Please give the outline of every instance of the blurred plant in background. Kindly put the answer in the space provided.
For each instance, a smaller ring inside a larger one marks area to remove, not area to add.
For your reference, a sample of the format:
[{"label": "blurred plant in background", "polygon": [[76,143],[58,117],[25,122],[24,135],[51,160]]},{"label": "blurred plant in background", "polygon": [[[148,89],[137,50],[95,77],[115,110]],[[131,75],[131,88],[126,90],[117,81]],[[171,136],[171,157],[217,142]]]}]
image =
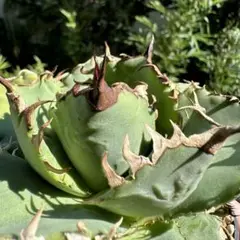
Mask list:
[{"label": "blurred plant in background", "polygon": [[[239,95],[239,34],[240,4],[239,0],[134,0],[130,1],[124,0],[115,1],[109,0],[39,0],[35,1],[27,0],[1,0],[0,5],[0,52],[8,61],[8,68],[4,67],[4,75],[8,74],[6,70],[13,72],[19,69],[37,63],[37,72],[46,67],[51,70],[58,66],[59,70],[73,67],[78,63],[87,60],[93,53],[98,54],[103,53],[104,41],[108,42],[111,47],[111,53],[116,54],[124,52],[134,55],[144,52],[153,33],[155,37],[154,59],[163,72],[176,81],[193,80],[209,86],[220,92]],[[37,60],[32,56],[38,56]]]},{"label": "blurred plant in background", "polygon": [[0,75],[2,75],[6,70],[7,72],[7,70],[10,66],[11,65],[7,62],[5,57],[1,55],[0,56]]},{"label": "blurred plant in background", "polygon": [[[179,0],[167,1],[149,0],[146,4],[152,11],[146,16],[136,16],[136,22],[132,29],[127,43],[131,45],[134,43],[139,51],[144,51],[145,47],[150,40],[152,33],[155,37],[155,60],[159,65],[161,70],[167,74],[173,79],[180,80],[184,79],[197,81],[203,84],[207,83],[216,90],[226,93],[232,93],[239,94],[236,90],[239,86],[239,30],[239,5],[238,1],[214,0],[215,1],[203,0]],[[233,8],[236,13],[232,12]],[[233,6],[230,9],[229,5]]]},{"label": "blurred plant in background", "polygon": [[128,35],[128,31],[134,21],[135,14],[144,14],[147,8],[144,5],[141,0],[134,0],[130,2],[126,0],[113,1],[109,0],[84,0],[80,1],[74,0],[40,0],[36,1],[24,0],[5,0],[2,6],[3,10],[2,18],[0,22],[0,48],[3,55],[14,65],[19,65],[22,67],[33,62],[33,55],[37,56],[51,68],[54,68],[57,64],[60,69],[72,67],[80,61],[88,59],[92,54],[102,52],[104,43],[106,41],[113,46],[112,52],[127,52],[132,47],[122,44]]},{"label": "blurred plant in background", "polygon": [[[7,59],[1,55],[0,56],[0,76],[7,78],[9,78],[13,76],[18,74],[18,72],[22,69],[18,66],[17,66],[10,71],[9,70],[9,69],[11,66],[9,62],[5,60]],[[26,68],[39,74],[43,73],[46,67],[46,64],[41,61],[37,56],[33,56],[35,63],[27,65]]]},{"label": "blurred plant in background", "polygon": [[210,86],[217,91],[225,93],[229,93],[240,97],[240,28],[235,27],[233,28],[228,28],[224,29],[219,35],[214,46],[214,50],[213,55],[207,56],[206,66],[205,71],[209,71],[211,81],[210,82]]},{"label": "blurred plant in background", "polygon": [[153,10],[148,17],[144,16],[136,16],[137,21],[135,27],[136,33],[131,34],[129,38],[130,44],[135,43],[140,51],[144,51],[144,47],[149,42],[152,34],[155,36],[155,49],[154,53],[162,71],[167,73],[172,77],[177,77],[186,72],[187,67],[191,60],[191,58],[196,58],[203,62],[207,53],[204,49],[208,46],[213,44],[209,28],[209,23],[207,16],[211,11],[211,7],[207,6],[207,4],[203,4],[204,1],[198,1],[192,0],[188,1],[184,0],[178,0],[165,7],[160,1],[152,0],[147,3],[147,6]]}]

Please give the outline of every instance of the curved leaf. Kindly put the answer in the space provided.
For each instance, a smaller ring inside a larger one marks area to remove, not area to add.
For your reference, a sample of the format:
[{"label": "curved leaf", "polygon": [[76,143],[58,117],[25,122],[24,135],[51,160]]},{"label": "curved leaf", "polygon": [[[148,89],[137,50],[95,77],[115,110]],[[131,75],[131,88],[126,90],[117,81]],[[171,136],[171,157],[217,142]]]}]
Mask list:
[{"label": "curved leaf", "polygon": [[119,220],[119,216],[114,215],[99,209],[92,207],[86,207],[80,204],[77,199],[75,199],[71,196],[64,193],[53,187],[37,175],[28,164],[25,160],[5,153],[0,155],[0,210],[1,214],[0,221],[0,234],[19,234],[22,229],[26,227],[38,209],[43,205],[44,209],[43,215],[40,222],[38,233],[44,235],[51,234],[55,232],[70,231],[77,231],[76,225],[78,221],[84,222],[87,228],[94,234],[101,232],[105,233]]},{"label": "curved leaf", "polygon": [[[221,149],[215,154],[208,169],[199,184],[197,188],[190,197],[183,202],[178,208],[174,210],[174,214],[178,214],[182,213],[200,211],[222,204],[234,198],[240,192],[239,188],[240,182],[240,163],[239,159],[240,149],[240,135],[239,133],[228,138]],[[212,118],[218,123],[230,126],[239,125],[240,115],[240,108],[238,99],[227,96],[221,96],[209,93],[205,88],[201,89],[195,90],[200,105],[206,109],[206,114]],[[189,134],[203,131],[210,128],[212,124],[207,121],[197,112],[187,109],[189,110],[182,111],[183,123],[183,130],[185,134]],[[194,100],[193,91],[186,90],[179,98],[179,106],[184,106],[191,105]]]}]

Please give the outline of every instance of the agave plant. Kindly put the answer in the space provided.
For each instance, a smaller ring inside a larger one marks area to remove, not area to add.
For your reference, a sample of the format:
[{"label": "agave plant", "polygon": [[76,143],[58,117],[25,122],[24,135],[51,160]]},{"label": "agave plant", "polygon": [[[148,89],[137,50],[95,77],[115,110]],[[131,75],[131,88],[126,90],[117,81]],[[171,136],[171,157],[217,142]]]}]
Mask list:
[{"label": "agave plant", "polygon": [[[105,56],[94,57],[85,63],[79,65],[71,72],[56,75],[47,71],[40,75],[24,69],[12,80],[0,78],[0,83],[5,87],[13,126],[18,142],[24,157],[35,171],[14,152],[14,156],[5,151],[0,155],[1,173],[1,208],[0,232],[7,234],[18,234],[25,228],[20,234],[23,239],[34,237],[41,213],[43,215],[38,232],[51,239],[62,234],[68,239],[129,239],[221,239],[221,235],[227,227],[221,226],[221,218],[215,214],[209,214],[207,210],[225,203],[240,193],[240,164],[238,160],[239,142],[239,99],[231,96],[223,96],[212,93],[194,83],[178,84],[171,82],[151,61],[153,42],[149,46],[146,56],[130,57],[126,55],[115,57],[111,55],[107,46]],[[34,212],[38,212],[26,229],[25,227],[30,217]],[[80,220],[77,230],[75,226],[76,220]]]}]

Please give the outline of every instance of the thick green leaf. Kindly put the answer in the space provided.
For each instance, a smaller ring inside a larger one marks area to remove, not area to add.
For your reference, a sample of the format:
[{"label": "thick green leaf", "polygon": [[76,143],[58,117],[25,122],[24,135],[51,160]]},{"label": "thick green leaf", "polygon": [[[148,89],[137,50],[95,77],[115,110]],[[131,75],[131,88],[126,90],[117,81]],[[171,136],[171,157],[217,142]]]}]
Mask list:
[{"label": "thick green leaf", "polygon": [[0,211],[1,215],[0,220],[0,234],[19,234],[21,229],[25,228],[39,208],[43,205],[44,209],[43,216],[40,222],[40,226],[38,232],[39,235],[44,235],[51,234],[55,232],[66,231],[77,231],[76,225],[78,221],[83,221],[88,229],[94,234],[97,234],[99,231],[107,233],[112,225],[118,221],[120,217],[93,207],[83,207],[78,201],[71,196],[64,193],[53,187],[37,175],[32,169],[26,161],[20,158],[12,156],[6,153],[0,154]]},{"label": "thick green leaf", "polygon": [[[167,92],[169,89],[167,85],[165,86],[158,77],[157,74],[151,67],[147,66],[147,59],[143,56],[131,58],[126,57],[118,58],[109,54],[107,55],[109,62],[106,69],[106,75],[105,79],[110,85],[116,82],[123,82],[127,83],[130,87],[134,88],[140,82],[144,82],[148,84],[148,90],[149,96],[154,95],[158,101],[155,105],[159,112],[159,116],[156,122],[157,130],[164,134],[167,133],[167,134],[171,133],[171,126],[169,122],[169,118],[174,121],[177,120],[177,115],[174,111],[174,102],[169,97],[169,93]],[[84,63],[78,64],[72,72],[68,74],[63,80],[64,83],[69,86],[73,86],[73,80],[77,82],[90,82],[93,78],[93,72],[95,64],[92,57],[91,59]],[[102,57],[96,57],[96,61],[99,65],[103,59]]]},{"label": "thick green leaf", "polygon": [[[240,134],[236,134],[236,135],[229,137],[225,142],[223,146],[215,155],[212,160],[210,165],[203,178],[200,182],[197,188],[190,197],[183,202],[174,212],[175,214],[184,213],[191,211],[201,211],[217,205],[222,204],[234,198],[238,194],[240,193],[239,187],[240,183],[240,163],[239,159],[240,151]],[[232,99],[229,97],[219,96],[211,94],[204,89],[198,89],[196,92],[200,105],[206,109],[206,114],[219,123],[225,125],[239,125],[240,115],[240,107],[237,99]],[[202,132],[207,129],[211,128],[211,124],[207,121],[198,113],[188,109],[187,112],[182,112],[183,120],[183,130],[186,135]],[[192,91],[186,90],[181,96],[179,100],[179,106],[190,105],[193,100],[193,96]]]},{"label": "thick green leaf", "polygon": [[129,86],[134,88],[139,82],[143,82],[147,83],[148,87],[148,93],[150,96],[153,95],[156,97],[157,101],[155,105],[158,110],[159,117],[156,121],[156,127],[157,131],[163,134],[167,134],[171,133],[171,125],[169,119],[176,121],[177,119],[177,115],[174,111],[174,104],[173,100],[169,98],[169,93],[165,92],[169,89],[163,84],[162,84],[155,71],[150,67],[146,67],[147,61],[145,57],[141,56],[127,59],[123,59],[117,62],[110,62],[107,67],[106,76],[106,81],[111,84],[115,82],[126,82]]},{"label": "thick green leaf", "polygon": [[155,166],[145,166],[137,172],[135,179],[125,183],[118,187],[112,189],[93,198],[89,203],[94,204],[122,215],[138,217],[157,216],[162,216],[169,213],[173,209],[184,201],[194,191],[209,165],[211,164],[213,157],[195,148],[189,148],[182,146],[166,151]]},{"label": "thick green leaf", "polygon": [[109,108],[103,111],[93,111],[85,96],[80,95],[76,96],[69,94],[63,99],[56,104],[56,108],[51,110],[51,116],[53,117],[52,126],[56,132],[65,150],[73,164],[88,186],[96,192],[103,190],[108,188],[107,181],[101,166],[101,160],[104,153],[108,151],[108,161],[118,174],[122,174],[127,171],[129,167],[122,155],[122,148],[124,139],[127,133],[131,140],[133,150],[137,153],[148,154],[151,149],[151,137],[146,133],[145,124],[149,125],[155,129],[155,112],[149,110],[148,102],[144,99],[138,97],[129,91],[125,90],[119,94],[117,102]]},{"label": "thick green leaf", "polygon": [[[152,232],[151,233],[152,235],[150,239],[153,240],[203,240],[201,239],[208,240],[220,240],[221,229],[220,226],[221,222],[219,218],[213,215],[203,213],[199,213],[195,215],[189,215],[178,218],[169,223],[158,223],[154,224],[151,228]],[[154,237],[154,232],[156,234]],[[154,230],[155,227],[155,232]]]}]

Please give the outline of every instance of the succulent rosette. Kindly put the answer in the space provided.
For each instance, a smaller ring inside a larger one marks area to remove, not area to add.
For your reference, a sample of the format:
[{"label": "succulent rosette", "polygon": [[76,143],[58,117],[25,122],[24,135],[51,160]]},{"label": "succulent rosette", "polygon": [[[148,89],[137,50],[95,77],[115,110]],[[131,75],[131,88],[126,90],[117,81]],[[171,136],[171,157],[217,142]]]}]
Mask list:
[{"label": "succulent rosette", "polygon": [[[200,87],[195,83],[173,83],[152,62],[152,41],[145,56],[131,57],[124,55],[117,57],[111,55],[108,46],[104,56],[94,57],[85,63],[80,64],[71,72],[62,72],[57,74],[47,71],[40,75],[28,70],[22,70],[16,77],[9,79],[0,78],[0,82],[5,88],[1,88],[1,138],[16,136],[22,155],[18,155],[10,148],[2,147],[1,162],[3,171],[13,168],[13,172],[18,172],[13,178],[25,189],[23,198],[32,206],[29,196],[45,202],[47,212],[51,212],[58,221],[61,214],[71,224],[77,217],[89,226],[79,224],[77,235],[88,239],[102,237],[101,239],[171,239],[203,239],[201,228],[207,229],[206,239],[220,239],[220,226],[222,222],[216,214],[211,215],[203,211],[223,204],[232,199],[239,193],[240,174],[240,164],[238,160],[240,124],[239,98],[231,96],[225,96],[209,92],[205,87]],[[17,203],[20,209],[16,214],[12,210],[0,222],[0,232],[9,232],[10,227],[18,230],[22,226],[11,220],[14,215],[17,219],[26,221],[29,214],[13,193],[13,188],[0,184],[0,188],[5,186],[10,208]],[[34,217],[32,223],[21,233],[23,238],[34,236],[42,209]],[[71,228],[61,230],[58,225],[54,232],[64,231],[66,239],[75,239]],[[43,232],[49,233],[48,224],[57,224],[47,218]],[[28,167],[22,159],[24,157],[35,171]],[[190,223],[203,224],[197,228]],[[5,141],[1,146],[7,146]],[[21,178],[21,170],[24,174]]]}]

